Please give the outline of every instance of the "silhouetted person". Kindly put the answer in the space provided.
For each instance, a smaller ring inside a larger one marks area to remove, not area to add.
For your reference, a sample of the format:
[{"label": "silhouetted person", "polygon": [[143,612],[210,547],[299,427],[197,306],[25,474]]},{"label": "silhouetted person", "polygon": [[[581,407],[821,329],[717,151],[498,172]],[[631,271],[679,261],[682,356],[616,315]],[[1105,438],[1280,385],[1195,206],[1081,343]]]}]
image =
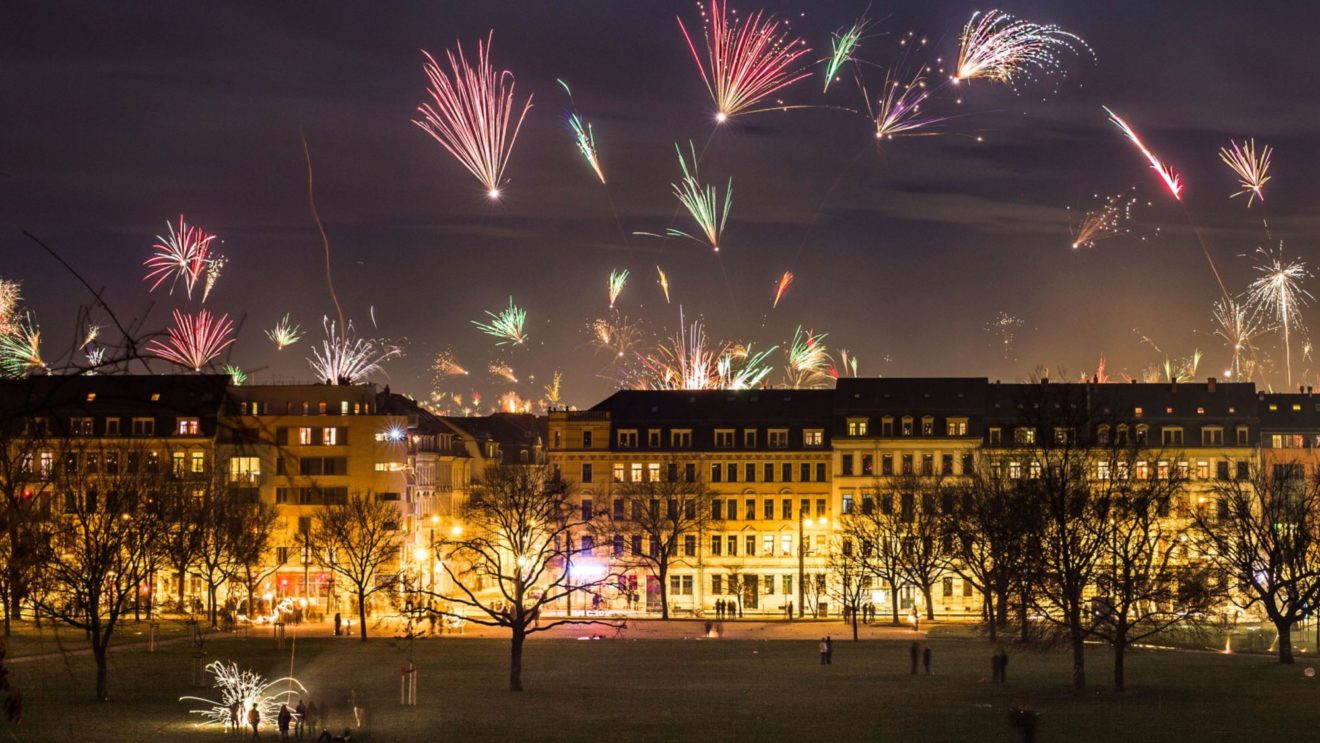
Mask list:
[{"label": "silhouetted person", "polygon": [[822,637],[819,644],[820,665],[827,665],[827,659],[828,647],[824,638]]},{"label": "silhouetted person", "polygon": [[334,636],[340,636],[342,627],[342,617],[340,613],[336,612],[334,619]]},{"label": "silhouetted person", "polygon": [[1000,652],[1000,682],[1006,682],[1006,672],[1009,661],[1009,657],[1006,652],[1001,649]]},{"label": "silhouetted person", "polygon": [[260,740],[259,733],[259,726],[261,719],[261,715],[254,703],[247,714],[247,719],[252,731],[252,740]]},{"label": "silhouetted person", "polygon": [[294,728],[295,736],[300,740],[304,734],[304,726],[306,722],[307,714],[307,708],[301,699],[300,699],[294,711]]},{"label": "silhouetted person", "polygon": [[291,724],[293,715],[286,704],[282,704],[277,715],[277,727],[282,741],[287,741],[289,738]]},{"label": "silhouetted person", "polygon": [[909,652],[910,656],[910,671],[911,675],[916,675],[918,671],[919,647],[917,642],[913,641],[910,646]]},{"label": "silhouetted person", "polygon": [[991,662],[992,666],[992,682],[999,682],[1001,678],[1001,667],[1000,650],[996,649],[995,653],[992,656]]},{"label": "silhouetted person", "polygon": [[826,653],[826,664],[832,664],[833,643],[832,636],[827,635],[825,639]]},{"label": "silhouetted person", "polygon": [[932,652],[931,648],[928,646],[922,650],[922,658],[925,674],[930,676],[931,672],[931,668]]}]

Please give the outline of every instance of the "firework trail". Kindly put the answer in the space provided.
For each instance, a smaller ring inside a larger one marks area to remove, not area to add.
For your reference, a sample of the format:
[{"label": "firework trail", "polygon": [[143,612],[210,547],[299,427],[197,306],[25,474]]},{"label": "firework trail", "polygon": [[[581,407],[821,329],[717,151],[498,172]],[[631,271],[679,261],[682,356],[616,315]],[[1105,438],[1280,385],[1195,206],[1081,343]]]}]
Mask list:
[{"label": "firework trail", "polygon": [[869,96],[865,96],[869,114],[875,126],[875,139],[880,140],[891,140],[900,136],[925,136],[939,133],[925,130],[952,117],[931,117],[922,115],[922,106],[937,91],[929,88],[925,78],[929,68],[922,66],[907,82],[903,82],[901,71],[891,70],[887,72],[882,94],[878,99],[875,107],[871,108]]},{"label": "firework trail", "polygon": [[17,311],[22,299],[21,288],[21,282],[13,280],[0,279],[0,335],[7,335],[15,332],[19,324]]},{"label": "firework trail", "polygon": [[486,310],[486,314],[492,319],[488,324],[476,320],[470,321],[483,333],[501,339],[495,345],[503,345],[507,344],[518,345],[523,344],[527,337],[524,331],[526,319],[526,311],[516,306],[510,296],[509,306],[498,314]]},{"label": "firework trail", "polygon": [[[672,184],[674,194],[697,223],[705,240],[715,252],[719,252],[719,242],[725,226],[732,199],[732,178],[728,180],[722,210],[718,195],[718,189],[712,185],[702,186],[700,182],[694,145],[689,141],[693,162],[690,170],[679,146],[675,145],[683,177],[680,182]],[[664,235],[668,237],[680,237],[700,242],[704,241],[687,232],[670,227]]]},{"label": "firework trail", "polygon": [[547,408],[562,404],[561,390],[562,380],[562,373],[557,370],[553,373],[552,382],[544,387],[545,397],[545,405]]},{"label": "firework trail", "polygon": [[771,309],[776,308],[785,291],[795,278],[791,271],[785,271],[777,283],[777,287]]},{"label": "firework trail", "polygon": [[594,132],[591,124],[581,117],[577,111],[571,90],[566,82],[561,79],[556,80],[568,94],[573,110],[569,117],[568,122],[574,134],[575,142],[580,153],[598,177],[602,184],[607,183],[599,159],[594,137]]},{"label": "firework trail", "polygon": [[481,182],[491,199],[499,199],[504,170],[524,119],[531,106],[531,95],[518,113],[514,104],[514,76],[507,70],[496,72],[490,63],[488,56],[493,35],[493,30],[484,45],[478,40],[476,66],[470,65],[459,43],[456,53],[446,52],[452,75],[446,73],[429,53],[423,52],[427,60],[423,68],[431,83],[428,91],[434,104],[424,103],[417,109],[421,117],[413,122],[437,141]]},{"label": "firework trail", "polygon": [[519,381],[511,367],[506,363],[498,361],[491,363],[488,368],[489,375],[497,379],[502,380],[510,384],[518,384]]},{"label": "firework trail", "polygon": [[848,62],[852,60],[866,31],[871,24],[870,20],[864,16],[847,29],[834,32],[831,36],[831,54],[825,61],[824,81],[823,92],[827,92],[831,83],[835,81],[839,70]]},{"label": "firework trail", "polygon": [[1112,123],[1134,144],[1160,177],[1174,198],[1180,200],[1183,186],[1180,176],[1170,167],[1159,159],[1147,148],[1138,135],[1127,122],[1106,106],[1102,106],[1103,110],[1108,114]]},{"label": "firework trail", "polygon": [[1011,357],[1018,331],[1023,327],[1024,322],[1021,318],[1005,312],[1001,312],[985,324],[985,331],[995,339],[995,345],[1002,350],[1003,358],[1007,359]]},{"label": "firework trail", "polygon": [[592,345],[599,350],[605,351],[616,357],[621,358],[631,355],[641,340],[641,331],[637,325],[624,316],[615,313],[610,316],[592,320],[587,325],[592,337]]},{"label": "firework trail", "polygon": [[156,252],[143,263],[149,270],[145,277],[146,282],[155,280],[149,291],[153,291],[169,279],[171,295],[175,285],[182,280],[189,299],[193,289],[209,265],[209,252],[211,243],[215,237],[192,225],[188,225],[181,214],[177,226],[167,222],[168,236],[157,236],[157,243],[152,246]]},{"label": "firework trail", "polygon": [[215,359],[230,345],[235,342],[233,324],[225,313],[216,317],[206,310],[201,310],[195,315],[188,315],[176,309],[173,313],[174,326],[167,329],[167,341],[155,339],[148,343],[146,350],[160,358],[198,372]]},{"label": "firework trail", "polygon": [[1281,249],[1275,254],[1259,248],[1263,263],[1256,269],[1261,275],[1248,286],[1245,302],[1257,316],[1263,316],[1273,323],[1281,333],[1285,352],[1285,364],[1288,388],[1292,388],[1291,365],[1290,331],[1294,329],[1304,332],[1305,328],[1299,311],[1306,307],[1314,297],[1300,284],[1311,275],[1304,261],[1285,259]]},{"label": "firework trail", "polygon": [[1196,378],[1202,356],[1200,350],[1195,348],[1192,355],[1175,363],[1166,357],[1162,365],[1164,381],[1177,383],[1189,381]]},{"label": "firework trail", "polygon": [[351,319],[342,334],[337,334],[335,322],[324,316],[322,326],[326,336],[320,349],[313,347],[313,357],[306,360],[318,379],[330,384],[358,384],[366,381],[370,375],[382,371],[381,364],[390,359],[403,354],[400,349],[390,344],[356,337]]},{"label": "firework trail", "polygon": [[816,334],[811,330],[805,331],[798,325],[788,351],[785,372],[785,385],[792,389],[806,389],[828,387],[833,378],[831,373],[833,361],[824,342],[828,334]]},{"label": "firework trail", "polygon": [[610,310],[614,308],[615,302],[621,293],[627,281],[629,274],[627,268],[620,271],[611,271],[608,281],[608,292],[609,304]]},{"label": "firework trail", "polygon": [[667,304],[670,304],[669,283],[666,275],[661,267],[657,265],[656,267],[658,274],[658,280],[664,294]]},{"label": "firework trail", "polygon": [[201,302],[204,303],[218,281],[222,271],[227,262],[227,258],[221,255],[217,255],[206,260],[205,278]]},{"label": "firework trail", "polygon": [[759,11],[748,16],[740,23],[730,23],[727,13],[727,2],[711,0],[709,13],[703,12],[706,17],[706,60],[700,53],[681,18],[678,23],[716,108],[716,120],[721,123],[734,116],[775,109],[784,109],[783,105],[756,109],[752,108],[769,96],[810,75],[808,71],[794,64],[810,50],[801,39],[792,39],[786,30],[780,31],[780,22],[771,16],[764,18]]},{"label": "firework trail", "polygon": [[1272,152],[1272,148],[1267,145],[1258,151],[1253,138],[1240,143],[1230,140],[1230,147],[1222,147],[1219,152],[1221,160],[1238,176],[1240,190],[1232,194],[1231,198],[1248,194],[1248,208],[1258,198],[1264,203],[1262,188],[1270,179],[1269,171]]},{"label": "firework trail", "polygon": [[238,386],[245,385],[249,378],[248,374],[239,367],[231,364],[224,364],[222,367],[222,373],[229,376],[233,385]]},{"label": "firework trail", "polygon": [[[215,677],[215,686],[222,693],[219,701],[191,696],[180,697],[179,701],[193,701],[211,705],[203,709],[190,710],[190,714],[202,715],[203,720],[199,725],[213,724],[224,728],[228,726],[233,704],[244,710],[257,709],[261,720],[276,720],[281,705],[292,705],[294,697],[306,695],[306,688],[294,678],[289,677],[268,681],[260,674],[248,670],[240,671],[236,663],[222,663],[217,661],[208,665],[205,670]],[[274,690],[282,683],[287,687],[283,692]]]},{"label": "firework trail", "polygon": [[105,364],[105,348],[94,348],[88,347],[85,352],[86,361],[89,369],[86,373],[91,374],[97,374],[96,370]]},{"label": "firework trail", "polygon": [[729,343],[710,343],[701,321],[694,321],[690,327],[684,324],[681,311],[679,332],[670,339],[661,342],[655,351],[640,356],[641,373],[632,386],[637,389],[677,390],[745,389],[760,386],[771,372],[771,368],[765,362],[776,347],[754,354],[750,348],[735,346]]},{"label": "firework trail", "polygon": [[1130,224],[1133,218],[1133,208],[1140,202],[1130,190],[1104,197],[1103,201],[1095,208],[1085,213],[1077,224],[1071,226],[1072,248],[1093,248],[1097,242],[1121,235],[1130,233]]},{"label": "firework trail", "polygon": [[443,378],[453,376],[463,376],[468,375],[468,371],[456,361],[452,350],[445,350],[438,354],[432,364],[432,368],[437,377]]},{"label": "firework trail", "polygon": [[839,376],[839,370],[841,369],[852,377],[858,377],[858,360],[848,349],[840,349],[840,364],[838,369],[833,369],[832,375],[836,380]]},{"label": "firework trail", "polygon": [[41,336],[40,329],[29,312],[25,314],[21,320],[15,320],[12,331],[0,335],[0,376],[11,378],[21,378],[46,368],[46,364],[41,355],[40,348]]},{"label": "firework trail", "polygon": [[1241,302],[1231,299],[1222,299],[1215,302],[1212,315],[1216,324],[1215,333],[1226,341],[1232,352],[1232,368],[1233,378],[1242,379],[1242,359],[1244,352],[1250,349],[1252,340],[1268,329],[1255,312]]},{"label": "firework trail", "polygon": [[264,331],[268,338],[277,345],[277,350],[281,350],[298,342],[304,334],[299,325],[291,322],[289,313],[286,313],[271,330]]},{"label": "firework trail", "polygon": [[1031,70],[1037,69],[1049,74],[1064,71],[1059,59],[1060,53],[1065,51],[1077,53],[1077,46],[1092,51],[1081,38],[1052,24],[1041,24],[1017,19],[996,9],[985,13],[975,12],[963,29],[957,68],[953,79],[957,81],[983,78],[1011,85],[1019,75],[1031,76]]}]

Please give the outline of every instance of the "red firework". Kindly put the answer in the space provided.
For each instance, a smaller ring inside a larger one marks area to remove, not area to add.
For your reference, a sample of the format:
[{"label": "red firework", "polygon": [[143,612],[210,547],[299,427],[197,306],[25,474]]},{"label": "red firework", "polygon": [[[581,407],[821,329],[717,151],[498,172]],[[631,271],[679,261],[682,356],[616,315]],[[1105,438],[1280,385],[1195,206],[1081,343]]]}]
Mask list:
[{"label": "red firework", "polygon": [[147,351],[162,359],[198,371],[215,359],[235,340],[233,336],[234,327],[227,314],[215,315],[204,309],[194,315],[185,314],[176,309],[173,313],[174,326],[166,330],[168,340],[151,340],[147,346]]}]

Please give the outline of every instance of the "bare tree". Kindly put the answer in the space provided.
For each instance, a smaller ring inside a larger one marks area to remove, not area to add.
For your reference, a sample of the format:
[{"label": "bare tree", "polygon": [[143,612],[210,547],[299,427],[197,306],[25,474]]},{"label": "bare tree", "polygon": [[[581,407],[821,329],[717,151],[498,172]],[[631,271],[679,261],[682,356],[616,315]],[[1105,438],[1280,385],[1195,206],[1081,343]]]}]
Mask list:
[{"label": "bare tree", "polygon": [[[593,520],[598,530],[597,543],[618,540],[615,551],[615,564],[640,568],[656,578],[660,588],[662,620],[669,619],[668,584],[670,568],[685,556],[685,540],[695,541],[699,539],[709,521],[711,492],[693,467],[685,470],[677,460],[671,460],[658,478],[649,474],[642,480],[622,483],[615,493],[609,520],[603,518]],[[626,540],[632,541],[628,546],[621,543]]]},{"label": "bare tree", "polygon": [[164,562],[174,570],[178,576],[177,602],[179,613],[191,613],[187,600],[187,584],[189,575],[201,549],[201,525],[207,515],[202,512],[208,500],[176,488],[165,493],[160,504],[161,516],[168,526],[159,545]]},{"label": "bare tree", "polygon": [[283,566],[271,549],[276,529],[278,512],[274,505],[258,502],[233,504],[229,521],[232,531],[230,539],[232,558],[237,574],[242,579],[247,595],[249,616],[254,610],[257,585],[276,572]]},{"label": "bare tree", "polygon": [[0,422],[0,566],[0,607],[4,612],[3,634],[10,637],[12,621],[21,617],[23,601],[31,599],[41,566],[49,558],[49,540],[46,532],[50,501],[57,475],[53,462],[62,456],[63,443],[58,439],[45,438],[45,432],[27,430],[33,419],[11,411]]},{"label": "bare tree", "polygon": [[219,590],[234,574],[233,548],[232,539],[235,533],[232,524],[233,510],[226,485],[216,476],[201,491],[193,513],[196,536],[194,559],[194,568],[207,587],[207,610],[211,628],[217,627],[219,611]]},{"label": "bare tree", "polygon": [[[462,536],[440,541],[437,554],[453,588],[440,596],[434,611],[485,626],[509,628],[511,634],[509,690],[522,691],[522,651],[527,636],[565,624],[589,624],[592,620],[563,619],[540,622],[542,610],[568,600],[571,595],[601,591],[616,576],[605,561],[593,561],[591,554],[574,547],[574,536],[594,532],[596,515],[584,513],[580,505],[572,502],[567,484],[553,477],[549,468],[538,466],[491,466],[474,486],[472,496],[461,512],[466,525]],[[577,574],[569,578],[569,560]]]},{"label": "bare tree", "polygon": [[1248,478],[1219,481],[1216,488],[1217,508],[1194,509],[1191,516],[1200,550],[1217,567],[1233,579],[1235,600],[1244,608],[1259,606],[1278,630],[1278,662],[1291,665],[1294,661],[1291,639],[1292,625],[1304,619],[1320,599],[1320,484],[1315,471],[1308,474],[1300,463],[1277,465],[1273,471],[1254,470]]},{"label": "bare tree", "polygon": [[[137,602],[141,585],[149,579],[158,543],[164,528],[151,501],[161,474],[152,471],[150,461],[130,456],[138,450],[129,447],[87,446],[71,451],[63,464],[68,475],[63,492],[64,513],[51,520],[52,555],[44,569],[50,590],[41,593],[39,609],[43,614],[88,633],[96,666],[96,698],[101,702],[109,699],[107,651],[120,620]],[[87,458],[95,454],[103,462],[123,457],[123,466],[95,473],[86,472]]]},{"label": "bare tree", "polygon": [[949,571],[953,557],[952,540],[946,539],[945,520],[954,510],[954,491],[936,477],[907,476],[896,481],[895,494],[900,502],[896,514],[891,506],[885,525],[891,529],[891,537],[899,541],[898,561],[899,571],[905,580],[919,589],[924,600],[927,619],[934,620],[933,586]]},{"label": "bare tree", "polygon": [[360,639],[365,642],[368,636],[366,619],[368,599],[377,592],[392,588],[397,581],[397,574],[388,574],[387,569],[390,564],[399,561],[401,545],[398,522],[400,515],[398,507],[391,501],[382,500],[374,494],[351,494],[345,502],[327,506],[313,517],[311,529],[301,536],[310,555],[320,566],[347,580],[353,591],[358,614]]},{"label": "bare tree", "polygon": [[[865,596],[872,584],[873,575],[868,559],[864,554],[865,547],[858,537],[849,535],[849,530],[845,527],[840,535],[831,538],[827,561],[828,580],[826,590],[829,596],[840,604],[842,619],[851,625],[853,642],[859,641],[860,612]],[[845,523],[851,518],[845,514]]]},{"label": "bare tree", "polygon": [[898,600],[900,587],[906,584],[904,549],[904,539],[908,534],[907,518],[915,508],[912,493],[882,492],[877,499],[872,493],[864,493],[860,504],[840,519],[840,533],[847,541],[851,554],[866,577],[877,579],[891,590],[891,622],[896,625],[900,623]]},{"label": "bare tree", "polygon": [[[1100,465],[1104,479],[1114,482],[1107,495],[1110,503],[1105,554],[1096,571],[1097,596],[1093,600],[1092,634],[1110,642],[1114,655],[1114,690],[1125,690],[1125,654],[1132,645],[1177,625],[1193,622],[1215,602],[1205,566],[1189,559],[1185,551],[1189,528],[1185,518],[1171,516],[1173,505],[1185,496],[1186,473],[1136,466],[1147,459],[1147,454],[1132,450],[1112,450],[1108,466]],[[1149,461],[1161,461],[1155,453]]]}]

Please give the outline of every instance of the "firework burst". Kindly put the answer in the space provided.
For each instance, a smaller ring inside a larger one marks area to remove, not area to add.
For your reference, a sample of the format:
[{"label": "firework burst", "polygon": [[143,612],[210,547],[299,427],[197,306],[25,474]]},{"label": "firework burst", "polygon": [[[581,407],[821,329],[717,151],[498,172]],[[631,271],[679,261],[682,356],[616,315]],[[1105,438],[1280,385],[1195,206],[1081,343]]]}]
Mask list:
[{"label": "firework burst", "polygon": [[[697,223],[706,242],[718,253],[722,234],[724,230],[732,200],[732,178],[728,181],[721,209],[717,188],[713,185],[701,186],[697,166],[697,158],[693,144],[689,142],[693,165],[690,170],[679,146],[675,145],[683,177],[680,182],[672,184],[675,195]],[[701,242],[700,238],[681,230],[671,228],[665,233],[671,237],[681,237]]]},{"label": "firework burst", "polygon": [[225,265],[227,264],[227,258],[221,255],[218,255],[207,259],[205,271],[205,278],[201,301],[204,303],[218,281]]},{"label": "firework burst", "polygon": [[12,280],[0,279],[0,335],[6,335],[15,331],[18,326],[18,308],[22,300],[21,289],[21,282]]},{"label": "firework burst", "polygon": [[1281,249],[1276,253],[1258,250],[1264,262],[1256,268],[1260,276],[1248,286],[1245,303],[1257,315],[1265,318],[1277,327],[1281,334],[1285,353],[1285,364],[1288,388],[1292,388],[1290,334],[1292,330],[1305,331],[1300,312],[1314,297],[1302,287],[1302,282],[1310,277],[1309,269],[1303,261],[1285,259]]},{"label": "firework burst", "polygon": [[519,112],[514,102],[514,75],[507,70],[496,72],[488,60],[493,31],[483,44],[478,40],[476,66],[470,65],[459,43],[456,52],[446,52],[452,74],[446,72],[428,52],[423,68],[431,83],[428,91],[434,103],[423,103],[417,110],[421,117],[413,122],[431,136],[480,181],[491,200],[499,197],[505,169],[513,146],[532,101],[530,95]]},{"label": "firework burst", "polygon": [[658,275],[658,282],[664,294],[667,304],[670,304],[669,283],[666,275],[661,267],[657,265],[656,268]]},{"label": "firework burst", "polygon": [[620,271],[611,271],[608,280],[608,287],[607,287],[610,309],[613,309],[616,301],[626,284],[629,274],[627,268]]},{"label": "firework burst", "polygon": [[154,254],[143,263],[149,269],[145,281],[154,281],[150,288],[152,292],[166,281],[170,281],[170,294],[179,281],[183,282],[188,297],[210,265],[209,253],[211,244],[215,237],[192,225],[186,224],[185,217],[180,215],[177,227],[172,223],[167,223],[168,236],[157,236],[157,243],[153,245]]},{"label": "firework burst", "polygon": [[272,329],[265,331],[268,338],[275,343],[278,351],[298,342],[303,337],[303,332],[298,324],[292,323],[290,319],[290,314],[286,313]]},{"label": "firework burst", "polygon": [[241,386],[247,383],[249,377],[247,373],[238,366],[230,364],[224,364],[222,367],[222,372],[230,377],[231,383],[236,386]]},{"label": "firework burst", "polygon": [[794,280],[794,274],[790,271],[785,271],[778,281],[774,298],[772,305],[772,309],[777,307],[780,300],[788,287]]},{"label": "firework burst", "polygon": [[500,361],[494,361],[489,365],[488,370],[490,376],[509,384],[518,384],[519,380],[511,367],[507,363]]},{"label": "firework burst", "polygon": [[1255,312],[1241,302],[1230,299],[1221,299],[1215,303],[1212,314],[1216,325],[1215,333],[1225,340],[1232,353],[1232,368],[1233,378],[1242,379],[1243,353],[1249,349],[1252,340],[1268,329]]},{"label": "firework burst", "polygon": [[994,340],[994,345],[1000,349],[1005,359],[1010,358],[1013,352],[1014,346],[1018,333],[1025,323],[1021,318],[1006,312],[1000,312],[985,325],[985,330]]},{"label": "firework burst", "polygon": [[823,341],[828,334],[816,334],[811,330],[805,331],[798,325],[788,351],[785,373],[785,385],[793,389],[819,388],[828,386],[834,377],[830,374],[834,363]]},{"label": "firework burst", "polygon": [[13,328],[9,333],[0,334],[0,376],[12,378],[21,378],[46,368],[46,364],[42,357],[40,348],[41,338],[40,329],[29,312],[24,315],[22,319],[13,321]]},{"label": "firework burst", "polygon": [[753,108],[769,96],[808,76],[809,72],[796,65],[797,61],[810,50],[801,39],[790,38],[786,29],[781,31],[781,23],[771,16],[763,17],[759,10],[739,22],[730,22],[727,12],[727,2],[711,0],[709,12],[704,12],[707,24],[705,36],[705,60],[680,17],[678,23],[716,108],[716,120],[721,123],[734,116],[785,107]]},{"label": "firework burst", "polygon": [[561,388],[562,382],[562,375],[560,371],[556,370],[553,374],[551,384],[544,386],[545,397],[544,402],[546,408],[557,406],[562,404]]},{"label": "firework burst", "polygon": [[219,356],[230,345],[236,341],[233,335],[234,327],[227,314],[213,315],[207,310],[201,310],[195,315],[188,315],[176,309],[173,313],[174,325],[166,330],[167,340],[154,339],[147,344],[147,351],[161,358],[198,372]]},{"label": "firework burst", "polygon": [[495,345],[503,345],[507,344],[518,345],[523,344],[527,337],[524,331],[526,319],[526,311],[516,306],[510,296],[508,307],[499,313],[485,312],[492,319],[488,324],[476,320],[470,321],[483,333],[501,339]]},{"label": "firework burst", "polygon": [[1160,177],[1171,194],[1176,199],[1180,200],[1183,184],[1179,175],[1169,166],[1153,154],[1146,146],[1132,127],[1122,118],[1106,106],[1102,106],[1103,110],[1109,115],[1111,121],[1137,148]]},{"label": "firework burst", "polygon": [[363,383],[373,374],[383,371],[380,364],[403,353],[400,349],[386,342],[366,339],[356,337],[351,320],[347,322],[343,335],[338,334],[335,322],[326,317],[322,321],[325,337],[320,348],[312,348],[313,356],[306,360],[319,380],[336,385]]},{"label": "firework burst", "polygon": [[638,326],[626,317],[613,312],[610,316],[592,320],[588,324],[588,330],[591,334],[593,346],[618,358],[622,358],[633,353],[640,341],[642,333]]},{"label": "firework burst", "polygon": [[468,371],[461,365],[456,360],[452,350],[446,350],[438,353],[432,364],[432,368],[437,377],[443,378],[454,376],[464,376],[468,375]]},{"label": "firework burst", "polygon": [[[923,68],[905,83],[892,70],[887,73],[883,91],[874,109],[868,110],[875,125],[875,136],[877,140],[891,140],[900,136],[934,135],[938,132],[922,131],[949,118],[922,116],[921,107],[934,94],[928,87],[925,77],[927,71]],[[868,96],[867,103],[869,108],[871,102]]]},{"label": "firework burst", "polygon": [[846,63],[852,60],[866,31],[871,24],[870,20],[864,16],[850,27],[834,32],[831,37],[831,54],[825,61],[824,81],[823,92],[827,92],[829,87],[837,78],[838,73]]},{"label": "firework burst", "polygon": [[1267,145],[1258,150],[1253,139],[1239,143],[1230,139],[1230,147],[1222,147],[1219,152],[1221,160],[1238,176],[1240,190],[1230,196],[1248,195],[1248,208],[1258,198],[1264,202],[1262,188],[1270,179],[1269,171],[1272,152],[1272,148]]},{"label": "firework burst", "polygon": [[995,9],[984,13],[975,12],[963,29],[955,81],[983,78],[1011,85],[1019,75],[1031,75],[1032,70],[1040,70],[1048,74],[1063,71],[1058,55],[1064,51],[1076,53],[1078,46],[1091,51],[1081,38],[1052,24],[1040,24],[1018,19]]},{"label": "firework burst", "polygon": [[591,124],[583,119],[577,111],[571,90],[565,80],[557,80],[567,93],[574,108],[568,119],[569,125],[574,134],[575,142],[578,148],[579,152],[598,177],[602,184],[607,183],[599,159],[594,137],[594,132]]},{"label": "firework burst", "polygon": [[679,333],[669,339],[661,342],[655,351],[640,356],[640,373],[633,386],[638,389],[679,390],[745,389],[760,386],[772,371],[766,362],[775,347],[755,354],[750,348],[728,343],[710,343],[700,321],[694,321],[689,328],[683,323],[681,312]]},{"label": "firework burst", "polygon": [[[267,681],[261,674],[248,670],[240,671],[236,663],[222,663],[217,661],[208,665],[205,670],[215,677],[215,687],[222,693],[219,701],[191,696],[180,697],[179,701],[189,701],[200,702],[210,706],[203,709],[190,710],[190,714],[199,714],[203,719],[200,725],[215,725],[224,728],[230,723],[231,708],[236,704],[244,711],[256,708],[262,721],[275,720],[282,705],[291,705],[293,698],[307,694],[306,688],[294,678],[288,677]],[[282,685],[286,687],[284,691],[275,690]]]},{"label": "firework burst", "polygon": [[1071,229],[1073,248],[1093,248],[1097,242],[1129,233],[1134,209],[1139,201],[1130,190],[1104,197],[1098,206],[1084,213],[1082,217]]}]

